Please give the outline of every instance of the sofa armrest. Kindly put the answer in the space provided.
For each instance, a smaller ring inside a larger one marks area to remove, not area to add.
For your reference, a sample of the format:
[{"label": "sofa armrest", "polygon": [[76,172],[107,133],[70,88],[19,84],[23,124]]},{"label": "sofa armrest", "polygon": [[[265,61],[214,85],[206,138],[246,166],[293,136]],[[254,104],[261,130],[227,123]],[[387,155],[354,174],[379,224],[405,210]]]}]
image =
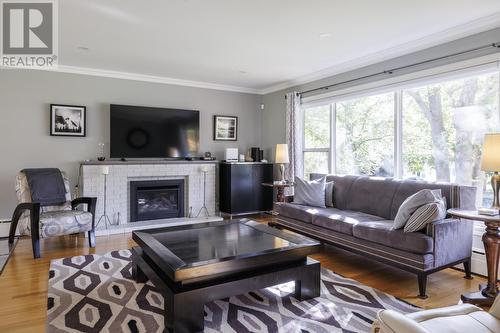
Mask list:
[{"label": "sofa armrest", "polygon": [[427,226],[427,234],[433,238],[434,244],[434,253],[435,267],[437,267],[445,265],[468,258],[472,256],[473,221],[454,218],[448,218],[443,220],[435,221]]}]

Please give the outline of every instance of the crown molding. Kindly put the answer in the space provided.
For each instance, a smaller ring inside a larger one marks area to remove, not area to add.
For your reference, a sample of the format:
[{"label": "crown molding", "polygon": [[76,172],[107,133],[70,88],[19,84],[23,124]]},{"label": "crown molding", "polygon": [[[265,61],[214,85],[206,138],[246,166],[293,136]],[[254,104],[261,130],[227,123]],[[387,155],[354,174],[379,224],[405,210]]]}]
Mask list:
[{"label": "crown molding", "polygon": [[112,78],[119,79],[138,81],[171,85],[217,90],[253,94],[259,94],[262,92],[258,89],[235,86],[199,81],[194,81],[167,77],[141,74],[135,73],[90,68],[74,66],[58,65],[57,67],[51,68],[33,68],[39,70],[53,72],[73,74],[93,76]]},{"label": "crown molding", "polygon": [[424,37],[390,48],[332,66],[316,72],[308,74],[274,85],[259,90],[259,94],[267,94],[323,79],[384,61],[439,45],[492,29],[500,27],[500,11],[491,15],[474,20],[442,31],[429,36]]}]

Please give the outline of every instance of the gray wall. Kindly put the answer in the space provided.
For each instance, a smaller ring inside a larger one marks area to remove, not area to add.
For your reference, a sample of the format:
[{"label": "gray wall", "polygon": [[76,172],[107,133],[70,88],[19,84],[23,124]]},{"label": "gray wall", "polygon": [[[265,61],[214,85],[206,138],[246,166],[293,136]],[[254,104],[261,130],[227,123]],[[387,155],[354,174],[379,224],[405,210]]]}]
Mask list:
[{"label": "gray wall", "polygon": [[[317,88],[327,85],[333,84],[376,73],[386,70],[408,65],[435,58],[448,55],[486,45],[496,42],[500,42],[500,28],[467,37],[431,48],[351,71],[339,74],[334,76],[265,95],[263,98],[265,109],[262,116],[262,146],[268,156],[274,156],[274,148],[277,143],[285,143],[285,111],[286,107],[284,95],[288,92],[295,91],[299,92]],[[499,48],[491,48],[487,50],[478,52],[472,52],[467,54],[435,62],[416,68],[398,71],[391,76],[382,76],[349,84],[341,85],[328,90],[343,89],[358,85],[426,69],[481,56],[497,52],[500,52]],[[316,92],[317,93],[324,93],[324,91]],[[314,95],[312,92],[308,97]]]},{"label": "gray wall", "polygon": [[[95,159],[98,142],[105,142],[109,151],[109,103],[192,109],[200,110],[200,152],[210,151],[222,160],[224,147],[237,147],[241,150],[260,145],[261,103],[263,97],[256,95],[125,80],[50,72],[11,70],[1,69],[0,77],[0,218],[10,218],[16,203],[14,184],[14,176],[20,169],[30,167],[57,167],[69,173],[72,186],[76,183],[79,161],[86,159]],[[79,138],[53,137],[49,136],[49,105],[52,103],[83,105],[87,106],[87,137]],[[238,141],[232,143],[212,141],[213,119],[214,114],[235,115],[239,117]]]}]

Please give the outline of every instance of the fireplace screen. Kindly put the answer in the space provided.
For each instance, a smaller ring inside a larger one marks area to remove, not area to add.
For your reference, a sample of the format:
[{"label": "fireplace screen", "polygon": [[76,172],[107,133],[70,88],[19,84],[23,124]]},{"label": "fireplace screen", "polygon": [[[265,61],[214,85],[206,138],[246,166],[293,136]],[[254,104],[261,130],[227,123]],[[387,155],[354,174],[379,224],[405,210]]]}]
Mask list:
[{"label": "fireplace screen", "polygon": [[184,180],[162,180],[158,181],[143,181],[131,182],[130,187],[130,202],[131,222],[180,217],[184,216]]}]

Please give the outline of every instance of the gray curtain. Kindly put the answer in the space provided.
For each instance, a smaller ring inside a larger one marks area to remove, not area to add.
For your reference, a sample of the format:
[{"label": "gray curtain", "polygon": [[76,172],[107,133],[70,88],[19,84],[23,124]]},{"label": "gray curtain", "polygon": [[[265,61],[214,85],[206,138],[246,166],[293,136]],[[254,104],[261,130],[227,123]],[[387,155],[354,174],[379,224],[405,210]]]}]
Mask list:
[{"label": "gray curtain", "polygon": [[286,93],[286,142],[288,145],[290,162],[285,169],[285,179],[293,181],[295,176],[303,178],[303,154],[302,150],[303,140],[303,119],[301,109],[300,95],[296,92]]}]

